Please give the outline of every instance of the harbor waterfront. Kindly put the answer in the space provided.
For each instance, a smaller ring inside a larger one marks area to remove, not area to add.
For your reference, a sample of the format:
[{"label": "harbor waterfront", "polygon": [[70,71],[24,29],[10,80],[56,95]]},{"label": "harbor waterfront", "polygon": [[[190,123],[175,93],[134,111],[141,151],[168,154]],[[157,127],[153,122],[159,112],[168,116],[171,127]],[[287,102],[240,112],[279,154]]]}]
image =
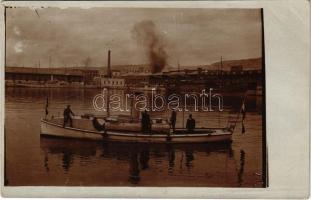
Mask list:
[{"label": "harbor waterfront", "polygon": [[[213,88],[217,88],[221,87],[230,91],[235,91],[256,90],[262,86],[262,70],[260,69],[262,58],[251,58],[253,59],[226,60],[208,65],[196,66],[178,66],[178,69],[168,67],[163,71],[156,73],[150,73],[151,65],[123,65],[121,66],[108,64],[103,67],[66,67],[68,68],[46,66],[42,68],[28,67],[13,67],[7,66],[5,69],[5,83],[7,87],[22,87],[45,88],[102,88],[106,87],[113,88],[121,88],[150,90],[153,88],[171,90],[182,88],[184,92],[198,89],[201,90],[208,87]],[[110,62],[111,51],[109,50],[108,57]],[[196,84],[198,87],[192,87],[192,84]]]},{"label": "harbor waterfront", "polygon": [[[95,111],[92,104],[93,97],[99,93],[100,89],[35,88],[7,87],[5,93],[6,97],[5,108],[5,162],[5,183],[9,186],[46,185],[69,186],[184,186],[260,187],[263,185],[262,180],[262,113],[261,96],[250,95],[246,100],[247,114],[244,121],[245,133],[241,135],[243,126],[237,125],[233,135],[233,140],[231,144],[144,144],[78,140],[74,139],[60,139],[40,136],[40,121],[45,113],[44,109],[47,97],[49,97],[49,116],[61,116],[66,105],[70,104],[76,116],[88,113],[105,115],[107,113]],[[241,104],[241,96],[233,93],[224,97],[224,112],[191,112],[196,120],[198,127],[218,127],[227,123],[229,115],[236,116]],[[184,126],[189,112],[177,112],[176,128]],[[166,111],[150,113],[151,117],[169,118],[171,113]],[[125,90],[112,90],[110,94],[124,94]],[[115,111],[111,115],[125,114]],[[232,113],[229,109],[230,107],[237,112]]]},{"label": "harbor waterfront", "polygon": [[265,116],[265,58],[263,44],[263,9],[159,8],[92,7],[87,9],[43,7],[39,9],[8,7],[6,11],[5,100],[5,186],[96,186],[161,187],[225,187],[264,188],[268,186]]}]

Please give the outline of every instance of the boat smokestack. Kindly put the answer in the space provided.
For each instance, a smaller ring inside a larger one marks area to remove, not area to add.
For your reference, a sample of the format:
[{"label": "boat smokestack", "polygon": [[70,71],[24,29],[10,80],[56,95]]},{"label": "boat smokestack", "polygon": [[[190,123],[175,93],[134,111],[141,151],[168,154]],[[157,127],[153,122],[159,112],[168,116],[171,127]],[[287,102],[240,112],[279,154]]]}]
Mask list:
[{"label": "boat smokestack", "polygon": [[111,78],[111,52],[112,51],[108,50],[108,58],[107,73],[107,77]]}]

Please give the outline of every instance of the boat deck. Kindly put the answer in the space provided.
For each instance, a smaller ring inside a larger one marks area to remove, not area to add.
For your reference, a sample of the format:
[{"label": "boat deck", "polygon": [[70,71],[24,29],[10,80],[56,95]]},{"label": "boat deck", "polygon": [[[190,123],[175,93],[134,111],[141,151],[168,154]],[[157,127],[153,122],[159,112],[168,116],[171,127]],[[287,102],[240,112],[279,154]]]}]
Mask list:
[{"label": "boat deck", "polygon": [[175,129],[174,134],[171,129],[166,129],[165,133],[161,128],[160,131],[152,131],[149,133],[141,133],[139,126],[135,131],[115,128],[109,129],[109,127],[104,131],[100,132],[94,129],[90,120],[84,119],[73,119],[73,127],[68,126],[64,127],[60,118],[57,119],[47,120],[41,120],[41,135],[45,135],[61,137],[78,138],[84,139],[107,140],[112,140],[128,142],[170,143],[205,142],[230,141],[231,139],[232,132],[225,128],[199,128],[194,131],[190,132],[184,129]]}]

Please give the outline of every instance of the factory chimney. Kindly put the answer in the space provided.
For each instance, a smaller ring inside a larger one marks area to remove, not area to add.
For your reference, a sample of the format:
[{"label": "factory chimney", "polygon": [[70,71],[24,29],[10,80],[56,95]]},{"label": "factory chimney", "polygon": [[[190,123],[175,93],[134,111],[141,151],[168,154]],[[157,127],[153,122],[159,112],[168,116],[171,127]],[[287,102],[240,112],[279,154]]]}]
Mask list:
[{"label": "factory chimney", "polygon": [[108,50],[108,58],[107,73],[107,77],[110,78],[111,78],[111,52],[112,51]]}]

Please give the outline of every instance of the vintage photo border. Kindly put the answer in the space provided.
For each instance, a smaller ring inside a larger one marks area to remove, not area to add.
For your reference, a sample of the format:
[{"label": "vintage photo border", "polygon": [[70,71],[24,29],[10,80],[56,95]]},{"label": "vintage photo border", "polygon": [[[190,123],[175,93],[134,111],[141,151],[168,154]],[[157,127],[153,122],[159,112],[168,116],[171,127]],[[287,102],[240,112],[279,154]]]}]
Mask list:
[{"label": "vintage photo border", "polygon": [[[144,2],[140,1],[74,2],[2,2],[1,11],[1,26],[0,30],[1,38],[1,62],[2,66],[0,75],[1,93],[1,133],[4,138],[5,99],[4,95],[5,25],[5,6],[30,7],[81,7],[85,8],[98,7],[131,7],[184,8],[263,8],[264,43],[263,48],[263,80],[264,96],[266,116],[263,111],[263,131],[267,131],[264,140],[263,156],[267,152],[269,164],[267,168],[269,172],[269,183],[267,188],[224,188],[218,187],[214,188],[197,187],[120,187],[83,187],[46,187],[42,186],[30,187],[20,187],[4,186],[4,140],[1,140],[1,156],[2,160],[1,173],[2,195],[9,197],[132,197],[187,198],[263,198],[284,197],[299,198],[306,197],[309,193],[309,104],[309,69],[310,63],[309,54],[310,46],[309,42],[310,34],[309,29],[310,23],[310,2],[306,0],[288,0],[258,1],[182,1],[178,2],[174,1],[167,2],[159,1]],[[267,164],[263,160],[263,165]]]}]

